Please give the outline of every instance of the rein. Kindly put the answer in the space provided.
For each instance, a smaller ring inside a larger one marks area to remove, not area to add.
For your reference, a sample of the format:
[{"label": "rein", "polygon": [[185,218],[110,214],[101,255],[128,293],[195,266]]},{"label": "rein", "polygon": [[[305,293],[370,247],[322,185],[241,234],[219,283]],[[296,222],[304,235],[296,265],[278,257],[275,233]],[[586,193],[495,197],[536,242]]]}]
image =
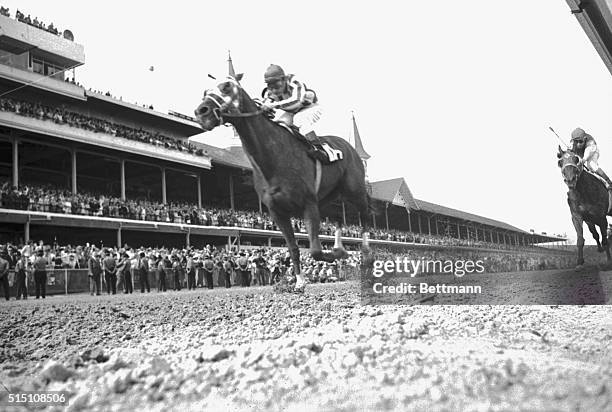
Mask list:
[{"label": "rein", "polygon": [[232,118],[241,118],[254,117],[259,115],[263,113],[263,110],[258,110],[254,112],[240,113],[231,114],[233,113],[222,113],[222,116]]}]

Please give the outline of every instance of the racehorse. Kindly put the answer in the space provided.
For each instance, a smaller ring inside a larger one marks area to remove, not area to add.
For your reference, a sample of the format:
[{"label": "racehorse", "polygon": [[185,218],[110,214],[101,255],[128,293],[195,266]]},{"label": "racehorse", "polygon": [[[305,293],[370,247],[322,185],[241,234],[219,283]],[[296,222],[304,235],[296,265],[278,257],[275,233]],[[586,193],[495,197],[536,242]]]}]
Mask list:
[{"label": "racehorse", "polygon": [[[568,187],[568,203],[571,213],[572,219],[577,235],[577,269],[581,268],[584,263],[583,252],[584,243],[583,230],[583,222],[586,223],[597,244],[599,252],[606,252],[608,262],[612,261],[607,236],[607,218],[609,207],[609,199],[608,192],[603,182],[587,171],[580,156],[569,150],[563,151],[559,145],[557,158],[565,182]],[[598,226],[601,232],[601,243],[597,230]]]},{"label": "racehorse", "polygon": [[[311,255],[314,259],[328,262],[347,257],[347,253],[341,242],[341,229],[336,230],[335,246],[332,252],[324,252],[319,239],[320,207],[341,196],[355,206],[362,216],[366,217],[370,210],[370,199],[366,189],[364,166],[356,150],[344,139],[334,136],[326,136],[320,138],[343,153],[343,159],[324,165],[308,156],[308,148],[288,129],[270,120],[257,103],[249,97],[239,83],[239,79],[229,77],[214,88],[206,90],[202,101],[195,111],[196,118],[205,133],[226,122],[233,125],[239,136],[246,154],[252,165],[255,189],[281,231],[289,249],[296,277],[296,289],[301,288],[305,282],[300,270],[300,257],[290,217],[304,217],[309,238]],[[369,252],[367,229],[364,224],[362,248],[365,253]]]}]

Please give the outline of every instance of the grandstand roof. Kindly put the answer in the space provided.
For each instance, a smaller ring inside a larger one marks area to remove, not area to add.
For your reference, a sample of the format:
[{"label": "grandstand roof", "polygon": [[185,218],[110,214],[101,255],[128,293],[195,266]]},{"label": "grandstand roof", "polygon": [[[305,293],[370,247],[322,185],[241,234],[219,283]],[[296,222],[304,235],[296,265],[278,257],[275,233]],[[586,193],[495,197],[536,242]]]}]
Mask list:
[{"label": "grandstand roof", "polygon": [[400,177],[393,179],[375,182],[371,182],[372,190],[372,198],[382,201],[389,202],[398,206],[403,206],[410,209],[446,216],[490,226],[519,233],[530,233],[523,230],[503,222],[466,212],[422,200],[414,198],[407,185],[405,179]]},{"label": "grandstand roof", "polygon": [[199,148],[202,148],[211,159],[211,162],[228,166],[240,168],[248,170],[252,170],[252,167],[242,147],[243,146],[234,146],[228,149],[220,148],[196,141],[190,142]]},{"label": "grandstand roof", "polygon": [[608,0],[593,0],[589,1],[579,0],[566,0],[570,8],[572,13],[576,18],[606,66],[608,70],[612,73],[612,3]]},{"label": "grandstand roof", "polygon": [[418,210],[419,207],[415,200],[406,183],[404,178],[397,178],[393,179],[375,182],[371,182],[372,191],[371,198],[391,203],[398,206],[402,206],[407,208],[407,210],[412,209]]},{"label": "grandstand roof", "polygon": [[455,209],[418,199],[414,199],[419,206],[419,210],[440,215],[448,216],[468,221],[516,232],[523,233],[530,233],[523,230],[503,222]]}]

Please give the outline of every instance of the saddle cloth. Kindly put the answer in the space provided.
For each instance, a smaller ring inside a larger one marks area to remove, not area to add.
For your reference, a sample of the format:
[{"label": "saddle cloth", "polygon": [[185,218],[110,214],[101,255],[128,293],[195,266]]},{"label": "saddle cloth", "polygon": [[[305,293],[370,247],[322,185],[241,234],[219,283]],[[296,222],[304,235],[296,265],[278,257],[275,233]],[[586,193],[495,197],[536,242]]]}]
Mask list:
[{"label": "saddle cloth", "polygon": [[281,122],[276,122],[285,128],[289,131],[301,142],[309,148],[308,155],[312,158],[320,161],[325,164],[329,164],[343,159],[344,155],[342,151],[338,148],[333,147],[333,144],[323,137],[319,137],[321,143],[320,145],[314,144],[301,134],[297,128],[289,126]]}]

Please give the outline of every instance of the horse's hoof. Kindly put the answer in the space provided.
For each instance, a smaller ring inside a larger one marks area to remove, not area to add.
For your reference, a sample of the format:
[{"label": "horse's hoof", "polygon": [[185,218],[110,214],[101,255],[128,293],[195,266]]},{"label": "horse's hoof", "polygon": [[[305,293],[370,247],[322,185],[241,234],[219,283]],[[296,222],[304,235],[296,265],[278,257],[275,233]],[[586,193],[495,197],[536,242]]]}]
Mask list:
[{"label": "horse's hoof", "polygon": [[579,271],[583,269],[584,266],[581,264],[579,265],[578,265],[575,267],[575,271]]},{"label": "horse's hoof", "polygon": [[600,253],[604,251],[605,250],[601,247],[598,247],[598,252]]}]

